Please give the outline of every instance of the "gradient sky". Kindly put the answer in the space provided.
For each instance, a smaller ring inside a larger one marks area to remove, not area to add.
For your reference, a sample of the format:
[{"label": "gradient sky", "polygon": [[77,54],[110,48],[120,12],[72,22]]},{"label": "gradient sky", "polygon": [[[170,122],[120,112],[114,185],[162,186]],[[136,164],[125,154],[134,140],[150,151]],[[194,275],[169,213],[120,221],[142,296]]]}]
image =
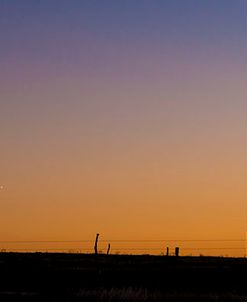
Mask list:
[{"label": "gradient sky", "polygon": [[247,226],[247,98],[247,0],[104,0],[73,0],[69,1],[59,0],[0,0],[0,133],[1,137],[0,164],[0,240],[58,240],[93,239],[97,231],[107,238],[118,239],[200,239],[243,239]]}]

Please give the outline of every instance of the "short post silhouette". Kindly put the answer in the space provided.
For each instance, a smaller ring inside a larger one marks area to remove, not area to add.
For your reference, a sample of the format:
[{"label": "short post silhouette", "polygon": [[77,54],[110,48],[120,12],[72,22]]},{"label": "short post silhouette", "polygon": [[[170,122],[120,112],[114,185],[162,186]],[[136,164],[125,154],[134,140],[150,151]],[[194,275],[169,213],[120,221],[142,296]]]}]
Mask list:
[{"label": "short post silhouette", "polygon": [[167,247],[166,250],[166,256],[169,256],[169,247]]},{"label": "short post silhouette", "polygon": [[108,244],[107,255],[109,255],[111,246],[110,243]]},{"label": "short post silhouette", "polygon": [[175,256],[178,257],[179,257],[179,247],[175,247]]}]

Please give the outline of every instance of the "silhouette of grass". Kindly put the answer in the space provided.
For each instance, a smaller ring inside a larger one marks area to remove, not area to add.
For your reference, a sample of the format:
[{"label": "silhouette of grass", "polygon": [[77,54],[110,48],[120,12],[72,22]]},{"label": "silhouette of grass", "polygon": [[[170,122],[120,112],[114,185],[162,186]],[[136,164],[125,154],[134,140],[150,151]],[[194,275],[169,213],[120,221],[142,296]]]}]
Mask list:
[{"label": "silhouette of grass", "polygon": [[247,296],[230,293],[222,294],[209,293],[205,294],[185,293],[163,293],[159,291],[150,291],[146,289],[140,288],[126,287],[128,288],[119,288],[103,289],[105,288],[91,290],[87,290],[83,289],[78,293],[77,297],[81,299],[81,301],[102,302],[154,302],[169,301],[180,302],[178,301],[187,302],[191,302],[195,301],[200,302],[215,301],[223,302],[227,301],[231,302],[232,301],[247,302]]},{"label": "silhouette of grass", "polygon": [[246,284],[247,264],[247,259],[243,258],[195,257],[175,257],[153,256],[146,255],[140,256],[116,255],[97,255],[97,262],[94,254],[61,254],[38,253],[34,254],[16,253],[0,253],[0,301],[55,301],[118,302],[159,302],[163,301],[178,302],[238,301],[247,302],[247,288]]}]

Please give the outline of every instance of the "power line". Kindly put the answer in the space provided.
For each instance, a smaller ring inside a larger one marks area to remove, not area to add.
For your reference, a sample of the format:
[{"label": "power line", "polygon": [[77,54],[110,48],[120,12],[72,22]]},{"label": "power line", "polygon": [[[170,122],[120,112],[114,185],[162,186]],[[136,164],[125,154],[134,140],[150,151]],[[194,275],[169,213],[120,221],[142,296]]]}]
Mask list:
[{"label": "power line", "polygon": [[[128,243],[139,242],[246,242],[246,240],[244,239],[157,239],[159,240],[152,239],[148,240],[150,239],[139,240],[141,239],[134,240],[122,239],[124,240],[118,239],[102,239],[104,240],[100,240],[100,242],[124,242]],[[95,241],[93,240],[19,240],[17,241],[0,241],[0,243],[9,243],[13,244],[26,243],[91,243]]]},{"label": "power line", "polygon": [[[33,250],[41,251],[39,250],[48,251],[58,250],[61,251],[91,251],[94,249],[74,248],[70,249],[62,248],[40,248],[36,249],[32,248],[17,248],[11,249],[13,248],[9,249],[5,249],[5,250],[16,251],[35,251]],[[223,247],[225,248],[219,247],[209,247],[211,248],[203,247],[199,247],[195,248],[183,248],[183,250],[245,250],[245,248],[235,247]],[[153,251],[161,251],[161,249],[159,248],[112,248],[112,250],[117,251],[146,251],[144,250]]]}]

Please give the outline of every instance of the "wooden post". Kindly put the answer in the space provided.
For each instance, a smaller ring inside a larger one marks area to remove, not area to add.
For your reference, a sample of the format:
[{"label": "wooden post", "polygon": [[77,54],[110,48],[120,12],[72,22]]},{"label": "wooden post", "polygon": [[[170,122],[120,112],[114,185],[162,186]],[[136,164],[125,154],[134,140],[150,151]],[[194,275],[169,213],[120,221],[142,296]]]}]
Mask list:
[{"label": "wooden post", "polygon": [[167,247],[166,250],[166,256],[169,256],[169,247]]},{"label": "wooden post", "polygon": [[96,256],[98,253],[98,241],[99,235],[97,232],[96,236],[94,248],[95,254]]},{"label": "wooden post", "polygon": [[179,247],[175,247],[175,256],[178,257],[179,257]]},{"label": "wooden post", "polygon": [[110,247],[111,247],[110,243],[108,244],[107,255],[109,255],[110,251]]}]

